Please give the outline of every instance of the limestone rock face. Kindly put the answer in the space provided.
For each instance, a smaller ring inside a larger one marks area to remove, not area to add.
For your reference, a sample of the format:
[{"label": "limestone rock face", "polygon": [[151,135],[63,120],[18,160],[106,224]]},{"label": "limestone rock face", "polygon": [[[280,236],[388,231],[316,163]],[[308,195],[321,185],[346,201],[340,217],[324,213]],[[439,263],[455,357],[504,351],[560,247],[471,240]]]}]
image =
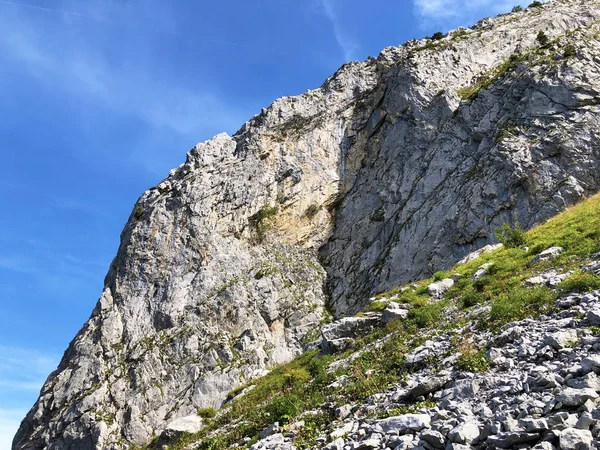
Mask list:
[{"label": "limestone rock face", "polygon": [[[194,415],[200,407],[220,407],[230,389],[301,352],[305,344],[316,338],[327,307],[337,318],[361,310],[371,295],[446,267],[493,240],[493,228],[517,220],[526,229],[600,189],[600,44],[596,39],[600,9],[594,2],[571,0],[483,21],[471,29],[435,42],[424,40],[386,49],[376,58],[345,65],[319,88],[296,97],[282,97],[249,121],[234,136],[220,135],[191,149],[184,164],[139,199],[123,231],[119,250],[106,278],[104,290],[90,318],[69,346],[57,370],[49,377],[14,440],[13,449],[45,449],[58,450],[121,449],[146,442],[176,419]],[[540,29],[557,41],[543,49],[535,39]]]}]

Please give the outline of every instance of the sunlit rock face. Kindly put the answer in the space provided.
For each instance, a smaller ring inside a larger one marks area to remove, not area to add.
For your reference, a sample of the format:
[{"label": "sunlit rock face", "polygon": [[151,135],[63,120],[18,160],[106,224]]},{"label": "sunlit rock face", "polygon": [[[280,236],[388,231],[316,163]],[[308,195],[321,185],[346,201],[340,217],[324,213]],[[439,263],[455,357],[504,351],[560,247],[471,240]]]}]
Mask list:
[{"label": "sunlit rock face", "polygon": [[[147,441],[176,419],[193,416],[199,407],[220,406],[231,389],[300,353],[315,335],[328,310],[337,317],[360,311],[370,295],[446,267],[493,239],[493,227],[516,220],[527,229],[600,188],[599,162],[600,47],[596,37],[600,8],[589,1],[564,1],[481,22],[438,41],[423,40],[385,49],[377,58],[345,65],[319,88],[299,96],[281,98],[245,124],[234,136],[220,135],[193,148],[182,165],[139,199],[123,232],[119,251],[111,266],[98,304],[67,350],[57,370],[51,374],[15,438],[12,449],[124,449]],[[536,38],[542,30],[552,43],[544,49]]]}]

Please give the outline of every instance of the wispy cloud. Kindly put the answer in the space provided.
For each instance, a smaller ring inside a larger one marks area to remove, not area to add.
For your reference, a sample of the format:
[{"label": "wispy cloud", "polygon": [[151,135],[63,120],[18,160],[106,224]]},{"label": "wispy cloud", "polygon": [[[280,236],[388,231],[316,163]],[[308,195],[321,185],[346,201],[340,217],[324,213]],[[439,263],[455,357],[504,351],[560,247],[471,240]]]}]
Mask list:
[{"label": "wispy cloud", "polygon": [[324,14],[328,18],[332,25],[335,38],[344,55],[344,60],[348,62],[356,59],[356,53],[359,48],[358,44],[349,36],[344,32],[341,21],[336,8],[337,4],[336,0],[320,0]]},{"label": "wispy cloud", "polygon": [[[61,18],[60,14],[89,18],[97,18],[101,16],[60,9],[44,8],[59,13],[54,21],[34,21],[22,13],[21,8],[14,7],[0,18],[0,52],[12,65],[34,77],[39,85],[64,92],[72,99],[77,99],[85,105],[94,105],[140,120],[155,128],[166,128],[176,133],[191,137],[203,136],[208,128],[223,131],[232,131],[243,122],[241,113],[218,94],[214,86],[203,85],[200,78],[195,88],[175,82],[164,70],[153,72],[147,70],[145,53],[151,55],[153,45],[160,41],[160,36],[148,35],[147,42],[139,37],[136,45],[147,45],[145,49],[136,48],[137,65],[135,59],[129,58],[122,61],[115,59],[114,52],[108,57],[104,48],[86,41],[75,26],[71,28],[66,18]],[[108,42],[112,28],[107,24],[103,34]],[[4,1],[13,6],[17,4],[26,8],[35,6]],[[111,42],[111,48],[119,43]],[[120,30],[128,25],[122,24]]]},{"label": "wispy cloud", "polygon": [[421,28],[430,28],[434,26],[441,26],[445,29],[452,28],[459,25],[467,25],[485,15],[493,15],[510,11],[511,8],[520,2],[512,0],[413,0],[415,13],[419,20]]},{"label": "wispy cloud", "polygon": [[0,0],[0,4],[25,8],[35,9],[41,11],[52,13],[56,13],[64,15],[71,16],[79,17],[88,19],[101,21],[105,21],[104,17],[93,16],[73,11],[57,8],[53,8],[40,6],[22,2],[11,1],[7,0]]}]

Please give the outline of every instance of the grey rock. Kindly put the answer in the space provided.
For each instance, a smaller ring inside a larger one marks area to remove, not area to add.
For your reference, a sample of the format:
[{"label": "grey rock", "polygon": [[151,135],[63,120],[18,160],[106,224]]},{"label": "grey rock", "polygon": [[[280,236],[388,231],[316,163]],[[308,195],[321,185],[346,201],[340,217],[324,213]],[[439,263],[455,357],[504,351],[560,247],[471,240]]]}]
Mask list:
[{"label": "grey rock", "polygon": [[374,329],[379,324],[380,320],[379,316],[368,316],[366,317],[347,317],[326,325],[321,329],[321,333],[323,340],[323,347],[325,351],[335,352],[347,348],[350,342],[349,340],[365,334]]},{"label": "grey rock", "polygon": [[579,340],[576,330],[567,330],[563,331],[557,332],[545,336],[543,343],[552,347],[559,351],[561,348],[570,347],[574,343],[578,342]]},{"label": "grey rock", "polygon": [[425,396],[429,394],[437,391],[443,388],[450,380],[450,375],[443,376],[431,377],[420,383],[416,386],[409,390],[408,397],[413,398],[413,399],[421,396]]},{"label": "grey rock", "polygon": [[449,278],[428,284],[427,289],[428,294],[434,298],[438,299],[443,298],[445,292],[447,292],[454,284],[454,279]]},{"label": "grey rock", "polygon": [[513,432],[502,432],[497,434],[493,436],[488,437],[487,444],[493,447],[504,448],[510,448],[516,445],[521,444],[536,442],[539,438],[539,433],[530,433],[522,431],[515,431]]},{"label": "grey rock", "polygon": [[430,426],[431,420],[430,416],[426,414],[405,414],[400,416],[395,416],[384,419],[378,422],[384,432],[388,433],[392,431],[396,431],[401,434],[413,431],[420,431]]},{"label": "grey rock", "polygon": [[480,432],[479,428],[477,424],[473,422],[467,422],[459,425],[449,432],[448,436],[448,440],[455,443],[462,444],[469,444],[476,440],[480,436]]},{"label": "grey rock", "polygon": [[585,450],[590,448],[592,440],[592,436],[591,432],[587,430],[583,430],[572,428],[567,428],[560,433],[560,448],[563,450]]},{"label": "grey rock", "polygon": [[426,442],[434,448],[439,449],[443,449],[445,444],[445,438],[439,431],[426,430],[420,433],[420,438]]},{"label": "grey rock", "polygon": [[477,258],[483,254],[491,252],[504,246],[501,244],[489,244],[475,251],[470,253],[458,262],[458,264],[465,264]]},{"label": "grey rock", "polygon": [[487,275],[488,271],[488,269],[494,265],[495,264],[490,262],[479,266],[478,270],[476,271],[472,277],[472,280],[475,281]]},{"label": "grey rock", "polygon": [[580,416],[575,426],[575,428],[584,430],[588,430],[594,425],[595,421],[592,416],[589,412],[583,412]]},{"label": "grey rock", "polygon": [[591,372],[600,373],[600,355],[590,355],[582,359],[581,364],[583,372],[587,373]]},{"label": "grey rock", "polygon": [[395,320],[400,320],[405,319],[408,315],[409,310],[394,302],[389,302],[385,309],[382,311],[382,315],[381,320],[383,324],[388,323]]},{"label": "grey rock", "polygon": [[324,450],[343,450],[344,446],[344,440],[341,438],[337,438],[332,442],[328,444],[324,447],[323,446]]},{"label": "grey rock", "polygon": [[552,260],[558,257],[563,251],[563,247],[550,247],[542,252],[530,261],[529,265],[532,266],[542,261],[547,261]]},{"label": "grey rock", "polygon": [[203,419],[196,415],[191,415],[189,416],[183,417],[176,419],[171,422],[166,426],[166,430],[169,430],[181,432],[195,433],[199,431],[203,428]]},{"label": "grey rock", "polygon": [[600,309],[593,309],[588,311],[587,312],[585,318],[586,323],[590,325],[591,326],[599,326],[600,324]]},{"label": "grey rock", "polygon": [[556,396],[556,400],[566,406],[570,406],[574,407],[583,405],[587,400],[594,400],[598,398],[598,395],[595,390],[587,388],[583,389],[565,388]]},{"label": "grey rock", "polygon": [[549,428],[549,426],[546,420],[542,418],[540,419],[526,418],[528,419],[520,419],[519,424],[525,431],[530,432],[536,432],[543,431]]}]

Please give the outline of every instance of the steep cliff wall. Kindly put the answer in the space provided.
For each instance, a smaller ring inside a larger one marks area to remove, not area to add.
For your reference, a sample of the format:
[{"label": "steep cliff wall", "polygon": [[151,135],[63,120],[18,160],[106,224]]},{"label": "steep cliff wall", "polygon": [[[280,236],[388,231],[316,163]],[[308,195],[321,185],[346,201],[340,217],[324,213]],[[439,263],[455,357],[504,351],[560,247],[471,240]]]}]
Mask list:
[{"label": "steep cliff wall", "polygon": [[[490,241],[493,227],[515,219],[527,228],[600,188],[599,162],[600,44],[597,39],[600,6],[592,1],[562,1],[481,22],[471,29],[459,30],[440,41],[425,40],[387,49],[376,59],[345,65],[320,88],[297,97],[281,98],[245,124],[233,138],[222,134],[190,150],[185,163],[140,198],[122,234],[120,250],[112,264],[98,306],[70,346],[16,435],[13,449],[120,449],[147,441],[173,419],[195,413],[198,408],[220,405],[230,389],[299,353],[313,337],[328,308],[336,317],[357,311],[373,293],[448,266],[468,252]],[[542,29],[552,42],[543,48],[535,38]]]}]

